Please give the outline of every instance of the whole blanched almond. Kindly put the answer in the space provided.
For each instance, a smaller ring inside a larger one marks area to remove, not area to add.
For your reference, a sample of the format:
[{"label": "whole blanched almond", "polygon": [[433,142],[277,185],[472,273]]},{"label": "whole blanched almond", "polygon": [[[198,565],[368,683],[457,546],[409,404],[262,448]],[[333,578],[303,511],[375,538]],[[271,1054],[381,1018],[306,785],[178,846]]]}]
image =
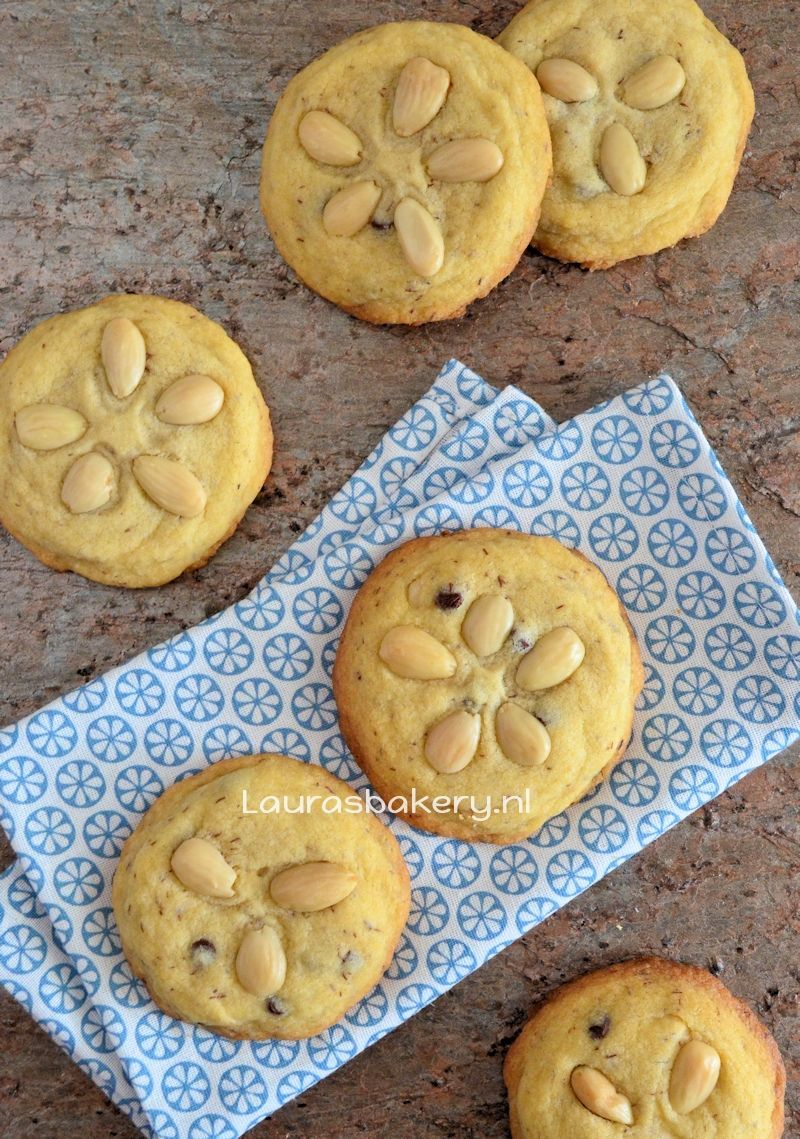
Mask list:
[{"label": "whole blanched almond", "polygon": [[274,995],[282,986],[285,980],[287,965],[285,953],[278,932],[270,927],[264,927],[260,929],[251,929],[246,932],[239,947],[235,962],[236,975],[242,987],[251,994],[261,999]]},{"label": "whole blanched almond", "polygon": [[156,403],[155,412],[158,419],[171,425],[197,425],[207,422],[216,417],[224,403],[225,393],[221,386],[210,377],[202,374],[189,374],[175,381],[164,390]]},{"label": "whole blanched almond", "polygon": [[415,57],[408,61],[400,74],[393,104],[393,124],[395,132],[401,137],[409,137],[421,130],[434,118],[444,104],[450,84],[450,75],[447,70],[434,64],[424,57]]},{"label": "whole blanched almond", "polygon": [[513,624],[514,614],[511,604],[507,599],[499,595],[486,594],[477,598],[471,605],[461,625],[461,636],[470,649],[478,656],[486,656],[494,653],[502,646]]},{"label": "whole blanched almond", "polygon": [[663,55],[652,59],[624,81],[621,91],[622,99],[631,107],[641,110],[652,110],[663,106],[678,96],[682,91],[686,81],[686,74],[680,63],[674,57]]},{"label": "whole blanched almond", "polygon": [[443,679],[453,676],[457,667],[455,657],[446,647],[424,630],[416,626],[405,625],[392,628],[383,637],[379,650],[380,659],[398,676],[409,679],[426,680]]},{"label": "whole blanched almond", "polygon": [[440,721],[429,731],[425,741],[424,754],[431,766],[438,772],[448,774],[463,770],[473,758],[479,742],[481,729],[481,720],[479,715],[461,709],[450,714]]},{"label": "whole blanched almond", "polygon": [[133,460],[133,473],[142,490],[158,505],[169,513],[186,518],[196,517],[202,513],[207,501],[206,492],[199,480],[181,463],[160,456],[142,455]]},{"label": "whole blanched almond", "polygon": [[373,181],[360,181],[353,183],[336,193],[327,203],[323,211],[323,225],[327,233],[333,236],[350,237],[355,235],[370,221],[381,196],[381,188]]},{"label": "whole blanched almond", "polygon": [[630,1101],[616,1089],[610,1080],[598,1070],[587,1066],[580,1066],[573,1070],[570,1081],[572,1089],[579,1102],[593,1114],[609,1121],[622,1123],[628,1125],[633,1124],[633,1113]]},{"label": "whole blanched almond", "polygon": [[104,330],[101,343],[101,356],[110,388],[117,398],[126,398],[138,387],[144,372],[146,361],[146,349],[144,339],[137,326],[129,318],[117,317],[108,322]]},{"label": "whole blanched almond", "polygon": [[601,139],[599,160],[600,170],[605,180],[614,192],[622,196],[632,196],[638,194],[644,187],[646,179],[646,165],[640,154],[637,143],[630,131],[620,123],[612,123],[606,128]]},{"label": "whole blanched almond", "polygon": [[307,113],[299,124],[298,133],[301,144],[310,157],[321,163],[341,167],[353,166],[360,161],[362,154],[362,144],[357,135],[338,119],[326,111],[313,110]]},{"label": "whole blanched almond", "polygon": [[503,153],[493,141],[483,138],[464,138],[448,142],[434,150],[427,160],[427,169],[431,178],[448,183],[458,183],[470,181],[485,182],[494,177],[502,168],[504,161]]},{"label": "whole blanched almond", "polygon": [[114,469],[110,461],[103,455],[97,452],[89,452],[76,460],[68,470],[61,488],[61,500],[73,514],[81,514],[94,511],[105,505],[110,499],[114,489],[115,481]]},{"label": "whole blanched almond", "polygon": [[536,71],[536,77],[543,91],[549,95],[563,102],[571,103],[587,101],[597,95],[598,87],[596,79],[583,67],[574,61],[566,58],[551,58],[540,63]]},{"label": "whole blanched almond", "polygon": [[701,1040],[690,1040],[682,1046],[676,1057],[671,1074],[669,1088],[669,1097],[671,1105],[678,1114],[689,1114],[706,1101],[716,1086],[719,1078],[721,1062],[718,1052],[711,1046]]},{"label": "whole blanched almond", "polygon": [[495,719],[495,735],[501,750],[508,759],[521,766],[527,767],[538,766],[545,762],[551,750],[551,740],[546,728],[538,719],[514,702],[506,702],[498,709]]},{"label": "whole blanched almond", "polygon": [[581,664],[585,655],[585,646],[576,632],[567,626],[561,626],[553,629],[541,636],[519,664],[516,674],[516,683],[527,691],[537,691],[554,687],[569,678]]},{"label": "whole blanched almond", "polygon": [[407,262],[416,273],[423,277],[432,277],[442,268],[444,257],[444,243],[440,227],[428,210],[415,199],[407,197],[398,202],[394,215],[394,222],[402,250]]},{"label": "whole blanched almond", "polygon": [[227,862],[219,850],[209,842],[204,839],[193,837],[180,844],[173,853],[171,861],[172,871],[185,887],[195,893],[205,896],[219,898],[229,898],[234,896],[233,884],[236,878],[236,872]]},{"label": "whole blanched almond", "polygon": [[87,429],[87,422],[81,414],[71,408],[49,404],[33,404],[20,409],[15,415],[14,419],[17,436],[23,445],[37,451],[48,451],[58,449],[81,438]]},{"label": "whole blanched almond", "polygon": [[355,888],[358,880],[356,875],[339,864],[325,861],[297,864],[278,873],[270,882],[270,893],[274,902],[285,909],[301,912],[314,912],[334,906],[349,896]]}]

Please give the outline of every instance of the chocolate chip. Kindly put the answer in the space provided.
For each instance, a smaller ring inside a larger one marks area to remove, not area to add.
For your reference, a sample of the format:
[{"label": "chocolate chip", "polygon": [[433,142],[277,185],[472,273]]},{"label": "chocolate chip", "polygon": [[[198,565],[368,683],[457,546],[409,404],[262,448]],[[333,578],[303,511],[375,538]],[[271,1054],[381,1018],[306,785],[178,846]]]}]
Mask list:
[{"label": "chocolate chip", "polygon": [[463,602],[463,597],[460,592],[453,590],[452,585],[447,588],[440,589],[436,596],[436,603],[437,607],[443,610],[454,610],[460,607]]},{"label": "chocolate chip", "polygon": [[286,1003],[277,997],[270,997],[266,1002],[266,1010],[273,1015],[277,1016],[281,1016],[285,1014],[287,1010]]},{"label": "chocolate chip", "polygon": [[600,1040],[606,1037],[610,1029],[611,1022],[609,1016],[605,1015],[601,1022],[589,1025],[588,1032],[591,1037],[596,1040]]},{"label": "chocolate chip", "polygon": [[194,962],[199,965],[206,966],[211,964],[214,960],[216,956],[216,947],[213,942],[205,938],[201,938],[193,942],[191,946],[191,952]]}]

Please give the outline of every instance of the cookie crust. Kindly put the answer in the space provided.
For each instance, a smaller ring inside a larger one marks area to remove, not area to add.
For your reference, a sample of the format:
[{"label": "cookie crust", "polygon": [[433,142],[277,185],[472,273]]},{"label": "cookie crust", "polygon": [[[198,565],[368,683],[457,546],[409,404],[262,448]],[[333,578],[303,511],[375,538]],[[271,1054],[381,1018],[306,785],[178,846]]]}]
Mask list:
[{"label": "cookie crust", "polygon": [[[599,570],[588,559],[550,538],[482,528],[409,541],[383,559],[356,595],[342,635],[332,675],[341,731],[355,758],[385,802],[404,797],[392,809],[414,826],[445,836],[501,844],[520,841],[590,790],[624,754],[631,732],[635,699],[643,684],[644,674],[637,642],[621,603]],[[586,644],[586,660],[573,677],[558,687],[527,697],[515,685],[514,674],[525,649],[514,647],[527,637],[527,648],[546,630],[565,624],[575,628]],[[398,678],[378,657],[379,644],[390,627],[418,624],[448,648],[459,662],[453,679],[423,681]],[[495,710],[506,698],[516,700],[547,724],[553,741],[551,754],[541,767],[520,767],[504,757],[495,738]],[[445,775],[433,770],[423,752],[426,731],[446,714],[465,706],[481,714],[481,738],[474,759],[460,772]],[[484,661],[477,658],[460,637],[460,626],[471,603],[484,593],[500,593],[512,602],[516,624],[500,651]],[[488,796],[496,806],[503,796],[522,795],[523,803],[479,821],[463,809],[439,813],[413,809],[412,789],[422,796],[474,796],[480,814]],[[440,610],[435,603],[436,590],[450,585],[463,596],[458,610]],[[421,581],[424,598],[418,605],[409,601],[408,586]],[[531,810],[523,798],[530,789]],[[600,672],[608,679],[599,685]]]},{"label": "cookie crust", "polygon": [[[355,794],[350,786],[314,764],[268,753],[220,761],[167,789],[150,808],[123,847],[113,885],[113,904],[126,958],[134,974],[144,981],[153,1000],[165,1013],[234,1039],[303,1039],[322,1031],[337,1021],[372,989],[389,965],[410,911],[409,872],[392,832],[372,814],[331,813],[242,815],[242,791],[249,789],[248,807],[253,807],[263,795],[332,796],[346,800]],[[288,865],[319,860],[336,861],[357,872],[360,881],[352,894],[334,907],[306,915],[279,908],[267,894],[270,878]],[[279,930],[287,956],[287,978],[278,995],[286,1010],[278,1014],[239,987],[232,964],[244,929],[268,923]],[[172,852],[186,837],[209,837],[237,871],[236,899],[219,901],[190,893],[169,870]],[[188,946],[200,938],[212,939],[217,954],[212,965],[193,972]]]},{"label": "cookie crust", "polygon": [[[503,1071],[509,1097],[512,1139],[581,1139],[618,1130],[619,1126],[600,1120],[578,1105],[568,1084],[572,1069],[581,1064],[598,1067],[632,1100],[635,1123],[624,1134],[649,1139],[670,1139],[690,1135],[695,1139],[739,1139],[745,1135],[777,1139],[784,1133],[785,1068],[774,1039],[749,1008],[705,970],[654,956],[629,960],[585,975],[557,989],[534,1013],[508,1051]],[[690,1036],[696,1036],[715,1047],[722,1057],[723,1073],[715,1093],[691,1114],[691,1130],[686,1130],[687,1116],[677,1116],[667,1101],[668,1075],[677,1049]],[[631,1055],[639,1037],[642,1060],[636,1071],[631,1070]],[[649,1032],[647,1015],[660,1018],[659,1031]],[[585,1029],[596,1021],[602,1034],[592,1038]],[[723,1097],[735,1097],[736,1109],[726,1112]],[[614,1056],[615,1049],[631,1045],[627,1056]],[[677,1015],[683,1026],[672,1023]]]},{"label": "cookie crust", "polygon": [[[553,139],[554,175],[544,199],[534,244],[545,255],[593,269],[606,268],[629,258],[651,254],[711,229],[726,205],[742,157],[754,111],[754,96],[742,57],[708,19],[693,0],[666,0],[662,4],[632,0],[621,7],[615,0],[532,0],[498,37],[498,42],[525,62],[534,73],[543,59],[567,58],[582,65],[598,82],[598,95],[584,102],[566,103],[545,93],[543,97]],[[647,165],[645,189],[630,198],[613,193],[598,168],[600,140],[605,127],[617,121],[630,130]],[[637,110],[625,104],[619,84],[659,54],[673,57],[683,65],[687,81],[680,95],[655,110]]]},{"label": "cookie crust", "polygon": [[[539,88],[529,70],[487,38],[459,25],[411,20],[368,29],[334,47],[294,77],[279,100],[269,125],[263,155],[260,193],[262,210],[278,251],[308,286],[356,317],[375,323],[418,324],[460,316],[470,302],[486,295],[513,269],[533,236],[552,163],[550,141]],[[450,72],[451,84],[445,103],[429,124],[410,137],[400,138],[392,126],[392,104],[400,72],[409,59],[422,56]],[[443,231],[444,265],[431,279],[414,274],[403,256],[392,221],[397,202],[408,195],[425,205]],[[500,146],[504,160],[502,169],[487,182],[447,183],[430,179],[424,161],[438,145],[463,137],[486,137]],[[362,161],[348,168],[325,165],[309,157],[298,140],[298,125],[308,111],[321,109],[335,116],[358,136],[363,148]],[[331,237],[322,226],[322,210],[330,198],[347,184],[374,179],[382,191],[373,221],[352,237]]]},{"label": "cookie crust", "polygon": [[[163,585],[188,569],[203,566],[235,529],[264,482],[271,466],[273,441],[269,414],[245,355],[221,327],[184,303],[147,295],[115,295],[89,307],[50,318],[25,334],[0,367],[0,519],[7,530],[47,566],[60,571],[71,570],[102,584],[135,588]],[[143,491],[133,476],[131,463],[137,455],[154,453],[180,462],[201,480],[209,499],[198,518],[180,518],[161,509]],[[102,333],[109,321],[122,316],[134,322],[144,338],[147,355],[143,378],[130,396],[120,399],[111,392],[101,358]],[[175,380],[192,373],[208,375],[224,389],[225,397],[221,411],[207,423],[185,426],[162,424],[153,411],[160,394]],[[88,423],[85,433],[74,442],[51,451],[35,451],[19,442],[14,416],[22,407],[42,402],[76,409]],[[108,504],[91,513],[73,514],[60,499],[61,485],[74,460],[93,450],[109,458],[115,472],[115,489]]]}]

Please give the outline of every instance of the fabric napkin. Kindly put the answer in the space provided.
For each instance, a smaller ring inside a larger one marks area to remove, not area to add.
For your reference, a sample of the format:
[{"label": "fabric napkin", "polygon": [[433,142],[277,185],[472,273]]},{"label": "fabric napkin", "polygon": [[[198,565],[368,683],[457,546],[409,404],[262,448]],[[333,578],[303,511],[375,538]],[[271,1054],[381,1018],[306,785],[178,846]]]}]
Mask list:
[{"label": "fabric napkin", "polygon": [[[796,608],[677,387],[662,376],[557,427],[522,393],[510,387],[500,395],[454,360],[247,599],[0,733],[0,794],[4,824],[20,857],[1,881],[0,978],[145,1132],[166,1139],[233,1139],[425,1005],[514,939],[800,734],[800,633]],[[274,748],[317,762],[361,788],[366,784],[337,732],[329,673],[347,606],[368,572],[390,549],[413,536],[482,524],[551,534],[587,553],[615,583],[639,636],[648,672],[629,751],[608,780],[526,842],[503,848],[436,838],[391,821],[411,870],[414,899],[409,925],[387,976],[341,1023],[307,1042],[233,1043],[158,1013],[123,961],[109,905],[110,882],[120,845],[148,805],[169,783],[223,756]]]}]

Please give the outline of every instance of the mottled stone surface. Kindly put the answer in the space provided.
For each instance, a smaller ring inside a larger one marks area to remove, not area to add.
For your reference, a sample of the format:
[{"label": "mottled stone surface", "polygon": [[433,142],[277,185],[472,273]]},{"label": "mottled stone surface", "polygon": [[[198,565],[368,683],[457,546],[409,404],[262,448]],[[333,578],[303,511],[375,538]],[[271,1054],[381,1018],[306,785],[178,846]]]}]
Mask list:
[{"label": "mottled stone surface", "polygon": [[[510,0],[415,4],[408,0],[332,3],[321,0],[82,0],[7,0],[0,8],[2,209],[0,213],[0,349],[5,350],[36,321],[118,290],[151,291],[190,302],[224,324],[248,352],[273,412],[278,446],[274,474],[236,534],[208,567],[160,590],[126,594],[45,569],[5,534],[0,535],[0,722],[7,722],[242,596],[454,353],[494,382],[519,384],[562,419],[664,367],[680,382],[795,596],[800,584],[800,385],[797,378],[800,246],[797,107],[800,10],[794,1],[706,0],[706,10],[743,50],[756,87],[757,117],[729,209],[709,236],[593,276],[528,253],[510,278],[459,322],[413,330],[374,328],[351,320],[301,286],[279,259],[264,229],[256,203],[260,145],[270,110],[291,73],[329,46],[368,23],[431,13],[496,35],[517,8]],[[289,1136],[500,1137],[508,1135],[500,1066],[505,1050],[531,1007],[560,982],[594,965],[655,951],[720,970],[724,981],[755,1008],[778,1038],[789,1072],[787,1135],[800,1136],[800,919],[797,907],[800,838],[796,750],[754,774],[556,915],[397,1032],[255,1130],[260,1139]],[[0,1134],[7,1139],[131,1137],[135,1131],[8,997],[0,998]]]}]

